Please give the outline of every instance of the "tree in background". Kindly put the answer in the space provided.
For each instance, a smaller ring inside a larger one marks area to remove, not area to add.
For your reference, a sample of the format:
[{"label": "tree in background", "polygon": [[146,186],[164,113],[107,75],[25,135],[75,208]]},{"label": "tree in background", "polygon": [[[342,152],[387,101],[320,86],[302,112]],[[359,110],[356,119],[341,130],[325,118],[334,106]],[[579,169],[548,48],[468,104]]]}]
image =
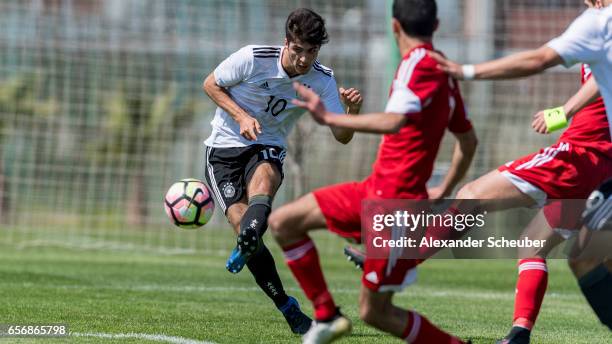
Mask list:
[{"label": "tree in background", "polygon": [[183,101],[179,98],[176,84],[172,83],[164,91],[157,93],[148,93],[142,89],[142,84],[136,83],[122,82],[120,86],[104,98],[103,118],[103,125],[95,140],[93,152],[96,159],[100,159],[105,156],[116,162],[124,159],[124,164],[128,172],[125,188],[127,222],[132,225],[144,225],[147,217],[147,157],[153,156],[151,150],[156,149],[162,149],[164,154],[169,154],[173,145],[180,137],[179,133],[186,128],[192,126],[199,102],[192,97],[188,97]]},{"label": "tree in background", "polygon": [[2,221],[10,208],[9,187],[8,181],[4,167],[5,142],[21,127],[36,120],[44,120],[49,121],[52,116],[60,112],[60,107],[59,102],[45,94],[45,88],[47,77],[43,72],[30,72],[16,75],[7,79],[0,81],[0,221]]}]

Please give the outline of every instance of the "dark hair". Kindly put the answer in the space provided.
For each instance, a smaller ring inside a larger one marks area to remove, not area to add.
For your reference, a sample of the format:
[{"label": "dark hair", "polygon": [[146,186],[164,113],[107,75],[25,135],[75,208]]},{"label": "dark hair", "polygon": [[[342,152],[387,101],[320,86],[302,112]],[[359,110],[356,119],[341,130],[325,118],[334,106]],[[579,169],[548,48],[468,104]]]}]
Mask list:
[{"label": "dark hair", "polygon": [[304,8],[300,8],[290,13],[287,19],[285,27],[286,37],[289,42],[293,42],[297,39],[304,42],[314,45],[321,45],[328,42],[328,35],[325,26],[325,22],[323,18],[312,10]]},{"label": "dark hair", "polygon": [[436,28],[437,12],[436,0],[394,0],[392,12],[392,17],[398,20],[403,30],[407,35],[415,37],[431,37]]}]

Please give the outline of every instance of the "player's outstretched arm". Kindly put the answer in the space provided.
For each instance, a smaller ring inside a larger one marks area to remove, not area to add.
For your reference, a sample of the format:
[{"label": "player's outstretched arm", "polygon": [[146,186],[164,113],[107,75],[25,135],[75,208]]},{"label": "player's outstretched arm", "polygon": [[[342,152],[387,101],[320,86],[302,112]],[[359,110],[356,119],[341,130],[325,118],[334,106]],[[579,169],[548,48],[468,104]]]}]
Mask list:
[{"label": "player's outstretched arm", "polygon": [[475,130],[471,129],[464,133],[453,133],[456,139],[451,165],[442,183],[435,187],[428,189],[429,198],[433,200],[441,199],[450,196],[458,183],[464,177],[468,170],[474,157],[478,142]]},{"label": "player's outstretched arm", "polygon": [[[564,113],[558,115],[560,116],[565,115],[565,122],[572,117],[582,109],[597,99],[600,95],[599,89],[594,78],[590,78],[579,90],[576,94],[569,98],[562,108]],[[543,134],[547,134],[553,131],[548,124],[547,126],[545,115],[547,110],[542,110],[535,114],[532,124],[532,128],[538,133]],[[562,128],[562,126],[556,129]]]},{"label": "player's outstretched arm", "polygon": [[[354,115],[359,114],[363,100],[363,99],[358,89],[352,88],[347,89],[339,88],[339,92],[340,98],[342,102],[346,107],[346,114],[350,114]],[[344,129],[335,127],[331,127],[332,132],[335,138],[339,142],[345,144],[349,143],[352,139],[355,131],[348,129]]]},{"label": "player's outstretched arm", "polygon": [[233,101],[224,88],[218,85],[215,80],[214,73],[210,73],[203,83],[203,89],[208,96],[220,107],[228,113],[240,126],[240,134],[245,138],[252,141],[257,141],[257,135],[262,133],[261,127],[257,120],[251,116],[234,101]]},{"label": "player's outstretched arm", "polygon": [[301,98],[292,100],[292,103],[309,111],[314,120],[320,124],[332,127],[348,129],[355,131],[370,133],[394,133],[399,131],[406,121],[406,115],[395,113],[374,113],[355,116],[331,113],[326,110],[325,106],[318,95],[306,87],[298,83],[294,83],[294,87]]},{"label": "player's outstretched arm", "polygon": [[430,56],[438,62],[438,68],[446,72],[450,75],[458,79],[470,80],[473,79],[507,79],[523,77],[535,74],[556,65],[562,64],[563,60],[556,51],[546,45],[536,49],[517,53],[501,58],[473,65],[462,65],[448,59],[436,52],[429,52]]}]

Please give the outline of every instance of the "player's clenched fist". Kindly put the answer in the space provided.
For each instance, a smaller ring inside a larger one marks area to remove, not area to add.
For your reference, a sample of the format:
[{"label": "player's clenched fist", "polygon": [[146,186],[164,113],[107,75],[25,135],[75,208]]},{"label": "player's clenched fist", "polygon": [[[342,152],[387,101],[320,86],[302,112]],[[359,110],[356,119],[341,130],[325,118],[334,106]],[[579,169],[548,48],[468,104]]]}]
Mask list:
[{"label": "player's clenched fist", "polygon": [[363,100],[363,99],[358,89],[352,88],[347,89],[339,88],[339,92],[341,100],[344,105],[348,107],[348,113],[355,114],[359,113]]},{"label": "player's clenched fist", "polygon": [[262,133],[261,127],[257,120],[250,116],[245,116],[239,121],[240,129],[240,135],[248,140],[253,141],[257,141],[257,135]]}]

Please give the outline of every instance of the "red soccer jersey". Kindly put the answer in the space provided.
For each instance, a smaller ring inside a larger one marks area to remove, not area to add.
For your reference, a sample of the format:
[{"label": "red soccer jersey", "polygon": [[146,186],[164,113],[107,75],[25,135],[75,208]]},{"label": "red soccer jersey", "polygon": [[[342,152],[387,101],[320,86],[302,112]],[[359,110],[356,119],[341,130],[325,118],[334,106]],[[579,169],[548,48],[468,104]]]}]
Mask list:
[{"label": "red soccer jersey", "polygon": [[373,168],[373,172],[369,179],[375,196],[386,198],[427,198],[426,183],[431,175],[435,159],[444,133],[447,128],[452,132],[461,133],[468,131],[473,127],[467,117],[457,81],[438,69],[437,62],[426,53],[434,48],[430,44],[425,44],[413,49],[404,56],[396,72],[385,112],[402,113],[409,118],[398,133],[384,135]]},{"label": "red soccer jersey", "polygon": [[[601,97],[574,115],[568,128],[561,136],[559,141],[568,142],[578,146],[583,146],[592,147],[602,151],[602,153],[612,156],[612,147],[610,135],[609,125],[603,100]],[[583,85],[591,76],[591,71],[588,65],[584,64],[581,69],[581,80]]]}]

